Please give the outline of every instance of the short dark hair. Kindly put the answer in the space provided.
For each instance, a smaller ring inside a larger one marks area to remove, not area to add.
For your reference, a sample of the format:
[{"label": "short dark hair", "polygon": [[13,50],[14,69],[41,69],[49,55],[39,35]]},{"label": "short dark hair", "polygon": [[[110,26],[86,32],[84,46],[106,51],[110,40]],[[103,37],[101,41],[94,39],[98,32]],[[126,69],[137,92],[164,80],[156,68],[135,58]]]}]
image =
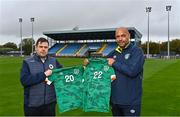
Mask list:
[{"label": "short dark hair", "polygon": [[41,37],[37,40],[36,45],[37,47],[38,45],[38,44],[43,42],[47,42],[48,44],[49,46],[49,44],[48,40],[42,37]]}]

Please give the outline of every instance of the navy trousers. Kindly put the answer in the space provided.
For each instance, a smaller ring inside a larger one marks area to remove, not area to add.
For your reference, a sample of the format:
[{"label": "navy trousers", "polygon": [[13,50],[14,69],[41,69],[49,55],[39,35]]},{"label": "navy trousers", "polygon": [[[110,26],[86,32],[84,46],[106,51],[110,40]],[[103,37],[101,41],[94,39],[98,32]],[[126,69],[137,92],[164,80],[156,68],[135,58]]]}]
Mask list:
[{"label": "navy trousers", "polygon": [[30,107],[24,106],[24,112],[25,116],[55,116],[56,104],[56,102],[55,102],[48,104],[37,107]]},{"label": "navy trousers", "polygon": [[140,116],[141,106],[142,105],[126,105],[112,104],[112,112],[113,116]]}]

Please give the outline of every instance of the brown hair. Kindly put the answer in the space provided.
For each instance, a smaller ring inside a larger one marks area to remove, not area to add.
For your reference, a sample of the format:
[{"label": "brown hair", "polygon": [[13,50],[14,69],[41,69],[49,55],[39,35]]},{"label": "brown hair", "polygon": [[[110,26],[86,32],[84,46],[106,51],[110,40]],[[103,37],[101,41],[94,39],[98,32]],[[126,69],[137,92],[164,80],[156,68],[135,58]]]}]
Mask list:
[{"label": "brown hair", "polygon": [[38,44],[43,42],[47,42],[48,44],[49,46],[49,44],[48,40],[42,37],[41,37],[37,40],[36,45],[37,47],[38,45]]}]

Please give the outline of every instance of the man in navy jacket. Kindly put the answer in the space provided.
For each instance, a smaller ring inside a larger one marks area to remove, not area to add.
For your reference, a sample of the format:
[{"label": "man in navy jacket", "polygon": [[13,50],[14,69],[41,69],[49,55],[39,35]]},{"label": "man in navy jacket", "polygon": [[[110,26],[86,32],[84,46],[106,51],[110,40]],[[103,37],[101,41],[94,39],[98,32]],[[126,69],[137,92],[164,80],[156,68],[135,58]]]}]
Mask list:
[{"label": "man in navy jacket", "polygon": [[47,56],[48,52],[49,42],[44,38],[39,38],[36,43],[36,54],[24,60],[22,66],[20,76],[20,81],[24,88],[24,112],[25,116],[55,116],[56,97],[54,88],[53,84],[49,85],[47,85],[46,80],[47,82],[47,77],[51,75],[52,73],[52,69],[56,68],[60,68],[62,67],[55,58],[54,58]]},{"label": "man in navy jacket", "polygon": [[114,50],[108,55],[108,64],[114,68],[116,74],[116,78],[117,79],[112,82],[111,100],[112,112],[113,116],[140,116],[141,105],[142,89],[143,68],[144,62],[144,57],[142,49],[140,48],[136,45],[130,42],[130,33],[129,33],[127,28],[121,27],[116,29],[115,36],[118,47]]}]

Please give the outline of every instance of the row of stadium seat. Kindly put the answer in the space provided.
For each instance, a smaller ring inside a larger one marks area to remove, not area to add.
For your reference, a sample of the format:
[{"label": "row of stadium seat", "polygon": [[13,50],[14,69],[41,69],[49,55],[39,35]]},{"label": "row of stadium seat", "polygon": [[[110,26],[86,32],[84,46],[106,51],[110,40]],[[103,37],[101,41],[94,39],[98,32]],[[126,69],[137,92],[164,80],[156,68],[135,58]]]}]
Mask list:
[{"label": "row of stadium seat", "polygon": [[102,53],[104,57],[105,56],[107,55],[118,45],[115,43],[108,43],[106,47]]},{"label": "row of stadium seat", "polygon": [[68,46],[62,50],[59,54],[62,55],[67,55],[71,56],[75,54],[75,52],[77,52],[80,48],[81,47],[80,43],[72,43],[68,44]]},{"label": "row of stadium seat", "polygon": [[55,44],[50,48],[48,53],[51,54],[55,54],[58,50],[64,46],[64,44],[61,44],[57,43]]},{"label": "row of stadium seat", "polygon": [[111,42],[105,43],[96,42],[96,43],[68,43],[69,44],[61,43],[57,43],[52,46],[49,50],[49,54],[52,54],[58,56],[85,56],[88,52],[89,51],[93,51],[97,53],[101,53],[104,56],[108,55],[113,49],[117,46],[115,42]]}]

